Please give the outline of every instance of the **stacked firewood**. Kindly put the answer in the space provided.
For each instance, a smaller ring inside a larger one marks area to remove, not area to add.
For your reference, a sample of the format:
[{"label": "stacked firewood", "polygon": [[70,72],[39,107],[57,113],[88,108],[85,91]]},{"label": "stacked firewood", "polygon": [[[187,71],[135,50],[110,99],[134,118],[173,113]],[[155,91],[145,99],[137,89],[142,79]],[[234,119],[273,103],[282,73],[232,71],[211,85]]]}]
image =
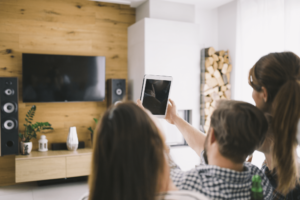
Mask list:
[{"label": "stacked firewood", "polygon": [[230,87],[230,73],[232,70],[232,66],[230,63],[229,50],[225,51],[221,50],[216,52],[213,47],[205,49],[205,63],[204,61],[205,69],[205,82],[203,90],[204,94],[204,98],[205,108],[204,107],[205,119],[204,130],[207,132],[209,128],[211,115],[214,110],[215,106],[217,100],[222,99],[230,99],[231,95]]}]

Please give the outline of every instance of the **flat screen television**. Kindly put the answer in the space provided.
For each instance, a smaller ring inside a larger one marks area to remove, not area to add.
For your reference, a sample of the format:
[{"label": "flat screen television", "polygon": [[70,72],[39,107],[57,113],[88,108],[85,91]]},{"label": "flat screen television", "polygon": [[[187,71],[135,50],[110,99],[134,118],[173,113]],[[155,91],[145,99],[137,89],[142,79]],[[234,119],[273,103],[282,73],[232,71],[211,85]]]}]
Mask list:
[{"label": "flat screen television", "polygon": [[23,53],[22,61],[23,69],[23,102],[68,102],[91,101],[103,101],[105,98],[105,57],[101,56],[82,56],[60,55],[34,54]]}]

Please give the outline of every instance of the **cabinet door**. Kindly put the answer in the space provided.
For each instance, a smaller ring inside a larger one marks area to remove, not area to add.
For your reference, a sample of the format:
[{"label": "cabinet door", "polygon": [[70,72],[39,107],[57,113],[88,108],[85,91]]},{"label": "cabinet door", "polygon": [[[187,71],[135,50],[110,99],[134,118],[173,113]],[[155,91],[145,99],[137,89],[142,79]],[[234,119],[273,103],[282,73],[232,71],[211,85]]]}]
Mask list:
[{"label": "cabinet door", "polygon": [[67,160],[67,177],[86,176],[90,174],[90,170],[91,166],[92,155],[83,155],[79,156],[70,156],[66,158]]},{"label": "cabinet door", "polygon": [[66,158],[64,157],[56,157],[54,158],[32,159],[20,160],[16,160],[16,183],[23,182],[33,181],[44,180],[61,178],[65,178],[66,176]]}]

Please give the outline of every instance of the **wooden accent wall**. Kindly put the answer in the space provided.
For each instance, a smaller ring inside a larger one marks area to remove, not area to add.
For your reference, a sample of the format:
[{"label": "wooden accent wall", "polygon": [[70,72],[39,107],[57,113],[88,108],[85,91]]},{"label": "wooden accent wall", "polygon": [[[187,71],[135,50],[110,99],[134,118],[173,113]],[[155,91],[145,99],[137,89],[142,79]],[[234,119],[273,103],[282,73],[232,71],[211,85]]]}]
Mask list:
[{"label": "wooden accent wall", "polygon": [[[49,147],[54,142],[65,142],[67,138],[69,127],[76,126],[78,135],[80,141],[85,141],[87,147],[91,146],[90,134],[87,128],[94,125],[93,118],[99,118],[106,109],[106,102],[52,103],[22,103],[22,53],[34,53],[76,55],[106,56],[106,79],[113,78],[120,78],[127,79],[127,29],[131,24],[135,23],[135,9],[124,5],[95,2],[86,0],[0,0],[0,77],[19,77],[19,127],[20,131],[24,130],[23,125],[25,121],[25,115],[32,105],[37,105],[37,110],[33,121],[38,121],[42,122],[47,121],[52,124],[54,131],[51,132],[38,134],[38,139],[33,139],[33,150],[37,150],[38,146],[38,140],[41,134],[45,134],[49,142]],[[14,156],[5,156],[0,158],[0,185],[7,185],[15,183],[15,165]]]}]

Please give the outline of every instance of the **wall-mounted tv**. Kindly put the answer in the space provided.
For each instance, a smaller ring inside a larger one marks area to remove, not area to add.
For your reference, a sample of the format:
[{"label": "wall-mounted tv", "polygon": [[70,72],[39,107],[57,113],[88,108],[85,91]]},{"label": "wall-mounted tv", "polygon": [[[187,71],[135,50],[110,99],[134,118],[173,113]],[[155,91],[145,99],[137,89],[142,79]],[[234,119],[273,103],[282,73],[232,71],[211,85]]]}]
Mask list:
[{"label": "wall-mounted tv", "polygon": [[23,53],[22,61],[23,69],[23,102],[67,102],[90,101],[103,101],[105,98],[105,57],[101,56],[82,56],[60,55],[34,54]]}]

